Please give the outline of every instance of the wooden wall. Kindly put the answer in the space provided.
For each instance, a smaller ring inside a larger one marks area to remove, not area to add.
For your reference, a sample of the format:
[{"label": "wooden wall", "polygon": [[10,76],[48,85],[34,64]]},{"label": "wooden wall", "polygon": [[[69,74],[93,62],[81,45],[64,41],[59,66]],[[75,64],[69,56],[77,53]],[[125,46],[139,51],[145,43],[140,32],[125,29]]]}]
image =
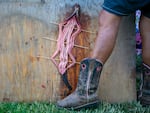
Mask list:
[{"label": "wooden wall", "polygon": [[[56,41],[51,41],[53,40],[57,40],[58,34],[58,27],[57,23],[60,22],[72,12],[72,8],[75,3],[80,4],[81,8],[80,22],[81,22],[82,29],[89,31],[89,32],[82,31],[76,40],[75,44],[89,47],[86,49],[75,47],[72,51],[78,63],[84,58],[89,56],[94,44],[95,39],[98,28],[98,16],[103,0],[59,0],[0,0],[0,101],[55,101],[66,96],[70,93],[65,86],[61,80],[56,68],[51,61],[47,58],[51,56],[56,49]],[[122,22],[121,28],[119,34],[116,47],[112,55],[106,64],[103,71],[99,90],[99,94],[101,99],[106,101],[115,102],[122,102],[131,100],[135,100],[136,95],[135,94],[135,54],[134,49],[135,45],[134,38],[134,26],[132,17],[125,17]],[[79,64],[76,64],[75,66],[68,70],[68,77],[70,82],[73,87],[73,91],[75,88],[77,83],[77,79],[79,71]],[[36,58],[40,55],[45,57],[43,58]],[[49,38],[52,40],[43,39],[45,38]]]}]

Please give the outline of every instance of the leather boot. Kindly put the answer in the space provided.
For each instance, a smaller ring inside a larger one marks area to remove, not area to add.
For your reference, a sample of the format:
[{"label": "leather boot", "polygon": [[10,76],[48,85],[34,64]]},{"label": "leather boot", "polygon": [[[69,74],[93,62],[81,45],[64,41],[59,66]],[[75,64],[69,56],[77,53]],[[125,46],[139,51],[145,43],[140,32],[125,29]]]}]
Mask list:
[{"label": "leather boot", "polygon": [[142,72],[141,84],[140,91],[139,99],[140,103],[144,106],[149,106],[150,104],[150,67],[147,65],[143,63]]},{"label": "leather boot", "polygon": [[61,100],[57,102],[57,106],[60,108],[75,109],[87,108],[88,107],[97,105],[99,102],[97,94],[97,90],[99,83],[100,76],[102,68],[102,63],[95,59],[87,58],[83,60],[82,59],[80,66],[80,73],[78,79],[78,83],[76,88],[74,92],[62,100]]}]

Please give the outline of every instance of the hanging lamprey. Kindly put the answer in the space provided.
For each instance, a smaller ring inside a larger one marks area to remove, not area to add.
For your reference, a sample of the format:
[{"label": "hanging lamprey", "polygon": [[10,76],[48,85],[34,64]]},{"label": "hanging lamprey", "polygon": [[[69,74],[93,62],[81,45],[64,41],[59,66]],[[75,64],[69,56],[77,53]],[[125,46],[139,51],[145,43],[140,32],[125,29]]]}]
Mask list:
[{"label": "hanging lamprey", "polygon": [[[60,23],[59,26],[59,34],[57,42],[57,48],[55,52],[52,56],[51,58],[53,62],[56,66],[57,67],[59,72],[63,75],[66,71],[69,68],[74,65],[76,61],[75,60],[74,56],[72,55],[71,51],[74,46],[74,43],[75,39],[80,32],[81,30],[80,26],[77,22],[74,16],[72,19],[71,19],[66,22]],[[60,58],[60,62],[58,64],[55,59],[58,54]],[[72,63],[68,65],[67,66],[68,62],[68,57],[70,57],[72,61]],[[77,29],[74,28],[77,27]]]},{"label": "hanging lamprey", "polygon": [[[81,31],[81,27],[77,20],[77,18],[75,14],[75,12],[73,15],[63,22],[59,24],[59,33],[57,41],[57,48],[53,55],[52,55],[51,59],[52,61],[56,66],[59,72],[63,77],[63,74],[65,78],[63,78],[63,79],[66,85],[70,90],[72,88],[66,84],[69,84],[65,82],[66,78],[66,72],[68,68],[72,67],[75,63],[76,61],[72,53],[71,54],[72,50],[72,49],[74,46],[75,39],[77,36]],[[60,60],[59,62],[55,60],[58,55]],[[70,64],[69,61],[69,56],[72,62]]]}]

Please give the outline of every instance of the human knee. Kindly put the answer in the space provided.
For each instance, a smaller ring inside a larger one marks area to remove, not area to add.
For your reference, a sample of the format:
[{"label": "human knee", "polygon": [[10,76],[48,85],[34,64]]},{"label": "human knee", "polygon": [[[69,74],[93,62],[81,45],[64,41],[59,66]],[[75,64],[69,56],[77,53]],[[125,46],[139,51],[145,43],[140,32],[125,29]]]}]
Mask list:
[{"label": "human knee", "polygon": [[109,27],[114,26],[112,27],[119,26],[120,20],[121,20],[121,16],[118,16],[107,11],[103,10],[102,10],[99,15],[99,26],[102,27]]},{"label": "human knee", "polygon": [[146,28],[145,29],[145,30],[149,30],[150,29],[146,29],[147,28],[150,28],[150,18],[143,16],[142,16],[140,20],[140,29],[144,28]]}]

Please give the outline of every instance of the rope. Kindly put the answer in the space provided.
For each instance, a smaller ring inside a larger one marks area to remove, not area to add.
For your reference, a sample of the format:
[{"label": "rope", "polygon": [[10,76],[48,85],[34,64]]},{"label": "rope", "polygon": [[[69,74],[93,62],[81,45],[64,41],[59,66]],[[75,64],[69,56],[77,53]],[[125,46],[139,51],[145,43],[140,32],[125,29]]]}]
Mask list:
[{"label": "rope", "polygon": [[[83,29],[80,30],[83,32],[88,32],[86,33],[96,34],[97,32],[87,30]],[[50,24],[58,25],[59,27],[59,23],[54,22],[50,22]],[[73,28],[76,29],[78,28]]]},{"label": "rope", "polygon": [[[37,55],[38,56],[34,56],[32,57],[45,59],[47,60],[51,60],[51,58],[45,56]],[[56,61],[60,61],[60,59],[55,58]],[[75,63],[80,65],[80,62],[75,62]],[[69,60],[68,62],[72,63],[70,62],[73,62]]]},{"label": "rope", "polygon": [[[88,49],[89,51],[89,47],[77,45],[75,43],[74,46],[80,48],[84,49]],[[57,40],[47,37],[42,37],[42,39],[51,40],[49,41],[57,42]],[[65,42],[65,44],[66,44],[66,43]]]}]

